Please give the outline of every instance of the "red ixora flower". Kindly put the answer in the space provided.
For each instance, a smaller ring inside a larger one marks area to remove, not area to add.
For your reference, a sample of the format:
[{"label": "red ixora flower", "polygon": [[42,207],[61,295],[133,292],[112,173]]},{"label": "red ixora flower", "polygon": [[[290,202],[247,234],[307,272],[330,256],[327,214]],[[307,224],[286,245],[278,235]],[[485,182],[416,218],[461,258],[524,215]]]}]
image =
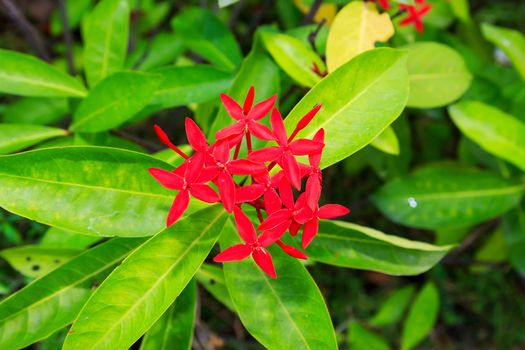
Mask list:
[{"label": "red ixora flower", "polygon": [[[183,163],[172,171],[158,168],[148,169],[152,176],[164,187],[178,191],[168,214],[167,225],[173,225],[183,214],[190,203],[190,196],[208,203],[221,202],[226,210],[233,213],[238,233],[242,242],[224,250],[213,259],[218,262],[242,260],[251,256],[257,265],[272,278],[277,277],[269,247],[274,244],[291,257],[302,259],[308,258],[300,249],[281,240],[287,231],[294,237],[302,229],[302,246],[304,250],[317,233],[319,220],[344,215],[349,212],[345,207],[331,204],[318,207],[322,184],[321,159],[324,146],[324,129],[319,129],[310,140],[305,138],[294,140],[298,133],[309,125],[322,106],[315,105],[298,123],[288,137],[280,112],[274,108],[276,95],[253,106],[254,90],[252,86],[242,107],[227,95],[221,95],[224,106],[232,118],[236,120],[235,124],[217,132],[215,143],[209,144],[203,132],[192,119],[186,117],[185,126],[188,141],[194,152],[190,157],[171,142],[165,132],[156,125],[155,130],[161,142],[185,159]],[[251,135],[263,140],[276,142],[278,146],[271,146],[257,150],[252,150]],[[258,229],[247,214],[248,207],[252,207],[259,221]],[[259,121],[272,110],[270,121],[272,131]],[[247,158],[239,158],[241,145],[246,138]],[[300,192],[302,180],[306,182],[306,190],[295,197],[292,185]],[[295,156],[308,156],[308,164],[300,163]],[[281,170],[271,171],[275,166],[279,166]]]},{"label": "red ixora flower", "polygon": [[389,0],[377,0],[378,4],[385,10],[389,10],[390,9],[390,5]]},{"label": "red ixora flower", "polygon": [[407,10],[407,16],[399,22],[400,25],[405,26],[413,24],[418,32],[424,32],[424,26],[422,20],[423,17],[430,11],[432,6],[424,0],[415,0],[416,5],[412,5],[400,4],[399,7],[400,10]]}]

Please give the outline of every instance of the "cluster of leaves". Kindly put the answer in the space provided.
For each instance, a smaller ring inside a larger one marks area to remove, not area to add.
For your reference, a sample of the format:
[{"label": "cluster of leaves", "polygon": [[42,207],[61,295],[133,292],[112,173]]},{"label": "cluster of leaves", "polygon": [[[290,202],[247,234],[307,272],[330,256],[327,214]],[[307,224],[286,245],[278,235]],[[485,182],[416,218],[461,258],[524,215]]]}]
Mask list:
[{"label": "cluster of leaves", "polygon": [[[5,287],[10,295],[0,302],[0,348],[19,348],[61,335],[64,349],[127,349],[139,340],[141,349],[190,348],[196,321],[197,283],[238,316],[245,328],[262,346],[271,349],[337,349],[340,344],[322,294],[302,262],[291,257],[306,258],[312,263],[405,276],[422,274],[436,265],[456,244],[462,247],[446,258],[453,261],[479,233],[490,229],[488,240],[473,254],[476,261],[509,264],[521,275],[525,274],[525,215],[522,202],[525,164],[525,121],[522,114],[525,98],[525,37],[516,31],[486,23],[479,26],[465,0],[332,1],[328,2],[278,1],[268,26],[242,20],[258,9],[259,1],[241,2],[214,13],[208,9],[166,2],[122,0],[66,0],[65,13],[55,13],[51,20],[51,36],[79,34],[82,38],[66,45],[66,55],[50,63],[13,50],[0,49],[0,91],[6,104],[0,112],[0,208],[47,226],[44,237],[23,242],[12,219],[2,221],[2,231],[16,246],[0,251],[0,256],[25,277],[22,283]],[[366,324],[353,317],[348,324],[348,343],[352,349],[400,347],[407,350],[423,342],[439,317],[441,287],[429,278],[414,299],[414,286],[394,292]],[[180,145],[180,128],[169,137],[157,126],[158,137],[169,149],[152,149],[146,135],[158,117],[167,125],[180,125],[172,115],[182,113],[193,115],[185,121],[188,145]],[[352,221],[371,224],[376,228],[326,218],[346,214],[343,206],[319,206],[322,184],[348,206],[370,199],[376,209],[354,205]],[[375,330],[399,322],[412,299],[400,338],[389,344]],[[218,267],[208,257],[218,242],[222,250],[215,261],[243,260]],[[403,237],[382,233],[379,228],[404,233]],[[363,180],[350,189],[345,179]],[[319,23],[301,25],[302,17]],[[259,218],[258,235],[252,221]],[[242,107],[237,103],[249,91]],[[498,48],[494,59],[491,44]],[[473,273],[488,271],[480,266]]]}]

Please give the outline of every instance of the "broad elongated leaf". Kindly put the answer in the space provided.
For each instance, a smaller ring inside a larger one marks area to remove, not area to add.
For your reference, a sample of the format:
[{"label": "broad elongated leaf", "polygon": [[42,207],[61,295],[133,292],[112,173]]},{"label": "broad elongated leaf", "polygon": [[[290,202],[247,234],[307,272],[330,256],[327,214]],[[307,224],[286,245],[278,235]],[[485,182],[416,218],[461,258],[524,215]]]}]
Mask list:
[{"label": "broad elongated leaf", "polygon": [[[148,173],[148,168],[155,167],[171,170],[171,166],[155,158],[142,154],[118,149],[98,147],[64,147],[66,148],[47,149],[0,157],[0,207],[25,217],[56,227],[80,233],[103,236],[149,236],[165,228],[166,216],[174,197],[175,192],[170,191],[159,185]],[[200,204],[190,204],[190,208],[196,208]]]},{"label": "broad elongated leaf", "polygon": [[145,335],[139,350],[169,350],[174,349],[191,350],[196,309],[196,301],[197,293],[195,281],[191,281],[175,301],[155,324],[149,330]]},{"label": "broad elongated leaf", "polygon": [[48,139],[60,136],[64,136],[68,133],[65,130],[61,129],[36,125],[14,124],[0,124],[0,154],[6,154],[32,146]]},{"label": "broad elongated leaf", "polygon": [[127,349],[156,322],[183,290],[200,266],[217,240],[227,218],[227,214],[221,206],[217,205],[193,214],[153,237],[131,254],[100,286],[88,301],[80,313],[64,343],[64,350],[85,348],[94,349]]},{"label": "broad elongated leaf", "polygon": [[479,145],[486,151],[512,163],[525,171],[525,124],[519,120],[494,107],[485,104],[480,102],[470,101],[464,101],[450,107],[449,112],[453,121],[460,130],[470,139]]},{"label": "broad elongated leaf", "polygon": [[416,297],[409,311],[409,313],[403,325],[403,329],[401,343],[401,350],[407,350],[412,348],[424,339],[433,327],[438,315],[439,309],[439,293],[436,287],[431,283],[426,283]]},{"label": "broad elongated leaf", "polygon": [[408,82],[406,68],[406,57],[403,52],[392,49],[382,48],[366,52],[356,57],[329,75],[311,89],[308,93],[294,108],[285,120],[286,129],[291,132],[302,117],[315,105],[319,103],[323,105],[318,114],[306,128],[299,132],[298,137],[304,137],[311,138],[321,127],[325,129],[326,145],[324,149],[321,166],[326,167],[351,155],[371,142],[382,132],[398,117],[405,106],[408,95]]},{"label": "broad elongated leaf", "polygon": [[[277,273],[277,279],[271,279],[255,264],[251,258],[238,262],[224,263],[224,273],[227,287],[233,303],[244,326],[262,345],[269,349],[338,349],[332,324],[322,296],[314,281],[301,263],[278,250],[271,250]],[[220,242],[223,249],[240,242],[231,221],[221,238]]]},{"label": "broad elongated leaf", "polygon": [[419,170],[408,176],[400,177],[389,182],[379,189],[373,196],[373,201],[382,213],[394,221],[409,226],[430,229],[438,229],[464,227],[476,224],[497,216],[507,211],[518,203],[522,196],[525,186],[512,181],[502,179],[497,175],[490,172],[449,165],[451,166],[430,166]]},{"label": "broad elongated leaf", "polygon": [[445,45],[432,42],[425,42],[421,43],[415,43],[405,47],[408,52],[408,69],[410,88],[408,106],[422,108],[432,108],[446,105],[458,99],[469,87],[472,77],[467,68],[463,59],[456,51]]},{"label": "broad elongated leaf", "polygon": [[450,250],[450,246],[440,247],[421,242],[413,241],[399,237],[385,234],[374,229],[342,221],[329,220],[320,222],[319,232],[306,251],[309,258],[320,262],[343,267],[370,270],[395,275],[413,275],[423,273],[437,264],[446,253]]},{"label": "broad elongated leaf", "polygon": [[208,264],[203,264],[196,274],[197,281],[211,294],[218,300],[223,304],[233,311],[235,310],[225,283],[223,270],[219,267]]},{"label": "broad elongated leaf", "polygon": [[87,235],[80,234],[73,232],[59,229],[52,227],[46,231],[39,244],[40,247],[50,248],[57,249],[84,249],[102,239],[100,238],[102,237]]},{"label": "broad elongated leaf", "polygon": [[9,262],[11,266],[17,270],[22,274],[29,277],[37,278],[45,275],[71,259],[80,253],[80,250],[47,248],[34,245],[26,245],[28,246],[23,246],[5,249],[0,252],[0,256]]},{"label": "broad elongated leaf", "polygon": [[525,214],[522,208],[519,207],[506,214],[503,218],[503,231],[509,260],[513,267],[523,276],[525,276]]},{"label": "broad elongated leaf", "polygon": [[515,68],[525,81],[525,36],[517,30],[495,26],[486,23],[482,25],[482,32],[484,37],[489,41],[498,47],[503,50],[513,64]]},{"label": "broad elongated leaf", "polygon": [[48,64],[32,56],[8,50],[0,49],[0,92],[25,96],[56,97],[82,97],[86,95],[86,91],[81,82]]},{"label": "broad elongated leaf", "polygon": [[121,72],[112,75],[100,82],[88,95],[82,102],[74,114],[74,121],[70,129],[77,132],[96,133],[114,128],[120,125],[137,113],[148,104],[160,83],[161,79],[160,75],[135,72]]},{"label": "broad elongated leaf", "polygon": [[385,42],[394,35],[394,28],[387,12],[378,14],[376,5],[370,2],[354,1],[349,3],[339,11],[330,29],[328,37],[326,54],[328,70],[332,72],[362,52],[373,49],[376,41]]},{"label": "broad elongated leaf", "polygon": [[209,11],[201,8],[188,8],[172,20],[171,24],[175,32],[186,44],[190,50],[205,58],[212,63],[227,70],[232,71],[240,64],[242,58],[239,46],[233,35],[219,19]]},{"label": "broad elongated leaf", "polygon": [[321,80],[321,76],[315,73],[313,69],[317,67],[321,73],[326,73],[326,68],[324,62],[312,49],[298,39],[286,34],[267,32],[263,32],[261,36],[267,49],[279,66],[291,77],[301,85],[307,87],[311,87]]},{"label": "broad elongated leaf", "polygon": [[9,105],[3,113],[3,121],[7,123],[28,124],[47,125],[59,120],[67,114],[69,110],[67,99],[63,98],[53,98],[25,97]]},{"label": "broad elongated leaf", "polygon": [[[83,15],[90,10],[93,4],[93,0],[66,0],[65,3],[66,13],[69,29],[75,29],[79,25]],[[63,33],[63,27],[59,9],[55,9],[55,10],[51,18],[50,29],[51,33],[56,36],[57,36]]]},{"label": "broad elongated leaf", "polygon": [[348,327],[348,341],[350,350],[389,350],[390,348],[386,340],[381,336],[367,329],[356,321],[351,321]]},{"label": "broad elongated leaf", "polygon": [[22,348],[48,336],[52,333],[72,322],[91,293],[93,286],[100,280],[99,276],[123,259],[132,250],[144,240],[139,238],[130,239],[116,238],[100,245],[82,254],[43,277],[35,281],[4,300],[0,304],[0,348],[5,349]]},{"label": "broad elongated leaf", "polygon": [[126,62],[126,67],[131,68],[135,67],[141,70],[148,70],[165,65],[172,64],[180,54],[182,54],[185,48],[182,40],[176,35],[172,33],[165,33],[161,32],[150,39],[151,42],[148,41],[140,42],[138,46],[132,54],[131,54]]},{"label": "broad elongated leaf", "polygon": [[220,93],[226,91],[232,83],[232,74],[212,67],[204,65],[196,65],[194,66],[168,67],[154,71],[162,76],[162,83],[156,92],[151,103],[165,108],[204,102],[213,98],[218,98]]},{"label": "broad elongated leaf", "polygon": [[101,0],[97,5],[89,16],[85,28],[83,32],[85,45],[84,50],[84,64],[89,85],[92,87],[107,76],[119,70],[123,67],[126,55],[128,43],[129,21],[130,12],[127,0]]},{"label": "broad elongated leaf", "polygon": [[408,285],[392,293],[383,303],[380,308],[374,316],[370,319],[369,323],[376,327],[381,327],[389,325],[394,324],[399,321],[403,314],[407,306],[415,291],[413,285]]},{"label": "broad elongated leaf", "polygon": [[400,150],[399,147],[399,142],[394,130],[391,126],[389,126],[371,142],[371,145],[377,149],[389,154],[395,155],[399,155]]}]

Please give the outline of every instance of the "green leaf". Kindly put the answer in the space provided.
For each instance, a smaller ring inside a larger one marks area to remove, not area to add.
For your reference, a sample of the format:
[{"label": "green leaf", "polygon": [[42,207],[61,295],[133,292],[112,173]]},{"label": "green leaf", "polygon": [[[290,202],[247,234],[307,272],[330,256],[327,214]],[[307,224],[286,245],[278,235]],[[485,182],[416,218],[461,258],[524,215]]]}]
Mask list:
[{"label": "green leaf", "polygon": [[407,350],[412,348],[423,340],[432,329],[437,318],[439,310],[439,293],[433,283],[426,283],[416,297],[409,311],[409,313],[403,325],[401,344],[401,350]]},{"label": "green leaf", "polygon": [[81,252],[79,250],[65,249],[56,249],[41,247],[33,245],[26,245],[28,246],[23,246],[5,249],[0,252],[0,257],[1,257],[8,261],[11,266],[22,274],[32,278],[37,278],[45,275],[52,271],[62,264],[70,260]]},{"label": "green leaf", "polygon": [[149,329],[174,301],[192,278],[218,239],[227,217],[227,213],[221,206],[216,205],[193,214],[151,238],[124,260],[99,287],[87,302],[74,323],[64,343],[63,350],[84,348],[95,349],[127,349]]},{"label": "green leaf", "polygon": [[[498,227],[497,229],[489,233],[487,237],[482,246],[477,249],[474,255],[474,259],[477,261],[497,263],[503,262],[507,260],[508,255],[506,243],[504,237],[502,230]],[[470,267],[470,271],[479,273],[488,272],[492,270],[489,266],[483,265],[474,265]]]},{"label": "green leaf", "polygon": [[408,53],[408,69],[410,89],[408,102],[408,106],[420,108],[431,108],[444,106],[458,99],[465,93],[469,86],[473,76],[468,71],[464,60],[456,51],[445,45],[432,42],[424,42],[422,43],[415,43],[404,47]]},{"label": "green leaf", "polygon": [[394,324],[400,320],[413,295],[415,290],[412,285],[408,285],[392,293],[382,304],[380,308],[374,316],[370,319],[369,323],[376,327],[382,327]]},{"label": "green leaf", "polygon": [[[315,283],[303,265],[297,260],[286,255],[282,251],[270,249],[277,272],[277,279],[271,279],[253,262],[252,258],[224,264],[224,273],[227,287],[233,303],[244,326],[266,349],[319,349],[328,350],[337,348],[333,327],[323,298]],[[233,225],[230,221],[221,237],[220,243],[222,250],[226,248],[240,242]]]},{"label": "green leaf", "polygon": [[513,267],[523,276],[525,276],[525,214],[522,208],[519,207],[503,216],[503,231],[509,260]]},{"label": "green leaf", "polygon": [[196,300],[197,294],[195,281],[193,279],[186,287],[175,301],[162,316],[148,331],[145,335],[139,350],[169,350],[174,349],[191,350],[196,310]]},{"label": "green leaf", "polygon": [[108,130],[119,126],[139,112],[149,103],[160,83],[160,75],[135,72],[121,72],[112,75],[101,81],[88,95],[81,103],[74,115],[74,121],[70,129],[77,132],[95,133]]},{"label": "green leaf", "polygon": [[232,302],[225,283],[223,270],[216,266],[204,263],[201,267],[197,272],[196,277],[198,282],[212,295],[224,305],[230,309],[231,311],[235,311],[235,309]]},{"label": "green leaf", "polygon": [[[155,167],[171,170],[172,166],[147,155],[118,149],[97,147],[64,147],[66,148],[47,149],[0,157],[0,207],[22,216],[59,228],[79,233],[102,236],[147,236],[157,233],[165,227],[166,217],[174,197],[175,192],[167,190],[156,182],[148,172],[148,168]],[[189,209],[203,206],[192,202]]]},{"label": "green leaf", "polygon": [[151,103],[166,108],[204,102],[213,98],[217,99],[220,93],[227,90],[231,84],[232,80],[231,74],[213,67],[204,65],[196,65],[194,66],[168,67],[157,70],[154,72],[162,75],[162,83],[156,92]]},{"label": "green leaf", "polygon": [[400,150],[399,147],[399,142],[394,130],[390,125],[385,130],[374,139],[371,143],[372,146],[381,151],[388,154],[395,155],[399,155]]},{"label": "green leaf", "polygon": [[86,91],[81,82],[52,66],[32,56],[8,50],[0,49],[0,92],[11,94],[26,96],[55,97],[85,97]]},{"label": "green leaf", "polygon": [[206,59],[210,62],[229,71],[233,71],[240,63],[242,58],[239,46],[233,35],[223,23],[212,13],[206,9],[198,8],[188,8],[172,19],[171,24],[174,32],[185,42],[189,49]]},{"label": "green leaf", "polygon": [[109,75],[119,70],[123,67],[127,51],[128,43],[129,22],[130,12],[127,0],[102,0],[97,5],[89,16],[86,23],[83,33],[85,45],[84,50],[84,63],[88,84],[92,87]]},{"label": "green leaf", "polygon": [[122,260],[129,252],[141,243],[144,239],[128,239],[116,238],[91,249],[58,268],[42,278],[37,280],[0,302],[0,348],[6,349],[22,348],[48,336],[72,322],[91,293],[93,287],[101,280],[100,275]]},{"label": "green leaf", "polygon": [[485,23],[481,26],[483,37],[504,51],[524,81],[525,79],[525,36],[520,32],[516,30],[496,26]]},{"label": "green leaf", "polygon": [[[69,29],[74,30],[79,25],[83,15],[91,9],[93,1],[91,0],[66,0],[65,3],[66,13]],[[51,19],[51,26],[50,30],[52,34],[56,36],[60,35],[63,31],[62,25],[62,21],[59,8],[53,12]]]},{"label": "green leaf", "polygon": [[18,124],[0,124],[0,154],[6,154],[21,150],[29,147],[51,138],[60,136],[64,136],[68,133],[62,129],[36,125]]},{"label": "green leaf", "polygon": [[82,250],[93,244],[101,239],[100,237],[96,236],[84,235],[69,231],[57,229],[58,228],[50,227],[46,232],[42,238],[39,244],[40,247],[50,248],[57,249],[78,249]]},{"label": "green leaf", "polygon": [[[279,70],[275,63],[265,54],[260,51],[257,47],[256,46],[244,60],[234,79],[233,83],[228,91],[228,95],[237,101],[244,101],[247,93],[250,87],[254,85],[255,91],[255,102],[259,102],[270,97],[273,94],[278,92],[280,88]],[[220,109],[208,133],[208,139],[214,139],[216,132],[221,129],[233,123],[233,119],[228,114],[221,104]]]},{"label": "green leaf", "polygon": [[182,40],[176,35],[172,33],[162,33],[162,32],[145,41],[141,41],[133,53],[131,54],[126,63],[126,67],[131,68],[135,67],[141,70],[147,70],[164,65],[173,63],[178,56],[183,52],[185,48]]},{"label": "green leaf", "polygon": [[22,98],[8,106],[3,113],[3,121],[7,123],[28,124],[47,125],[55,122],[66,116],[69,110],[67,99],[61,98],[53,98],[27,97],[26,98]]},{"label": "green leaf", "polygon": [[399,116],[405,106],[408,95],[408,81],[406,69],[406,57],[403,52],[387,48],[382,48],[366,52],[356,57],[326,77],[309,91],[305,97],[298,103],[285,120],[286,129],[290,132],[294,129],[299,120],[316,104],[321,103],[323,107],[309,125],[299,133],[298,137],[312,138],[320,127],[325,129],[326,146],[323,152],[322,167],[326,167],[339,161],[356,152],[371,142],[380,134]]},{"label": "green leaf", "polygon": [[506,180],[491,172],[450,165],[451,166],[429,166],[418,170],[410,175],[395,179],[387,183],[373,194],[372,200],[382,213],[395,222],[412,227],[431,229],[447,229],[471,226],[497,216],[507,211],[518,203],[522,196],[525,186],[512,181]]},{"label": "green leaf", "polygon": [[306,251],[309,258],[313,260],[337,266],[376,271],[393,275],[414,275],[422,273],[428,270],[438,263],[445,254],[450,250],[450,246],[439,247],[423,242],[411,241],[401,237],[385,234],[375,229],[346,222],[333,220],[322,220],[320,224],[318,233]]},{"label": "green leaf", "polygon": [[218,0],[218,4],[220,8],[226,7],[236,3],[240,0]]},{"label": "green leaf", "polygon": [[331,26],[328,37],[326,54],[328,70],[332,72],[356,56],[363,52],[373,49],[376,41],[385,42],[393,36],[394,30],[390,17],[386,12],[379,14],[377,10],[377,6],[373,3],[360,1],[354,1],[349,3],[338,12]]},{"label": "green leaf", "polygon": [[510,162],[525,171],[525,124],[512,116],[505,113],[498,109],[480,102],[470,101],[464,101],[449,107],[449,113],[453,121],[463,134],[483,148],[486,151]]},{"label": "green leaf", "polygon": [[348,341],[350,350],[386,350],[390,349],[386,340],[381,336],[367,329],[355,321],[351,321],[348,328]]},{"label": "green leaf", "polygon": [[269,32],[262,32],[261,37],[268,51],[280,67],[291,77],[302,86],[311,87],[321,80],[321,77],[312,70],[315,64],[321,72],[326,72],[326,68],[322,59],[308,46],[299,40],[289,35]]}]

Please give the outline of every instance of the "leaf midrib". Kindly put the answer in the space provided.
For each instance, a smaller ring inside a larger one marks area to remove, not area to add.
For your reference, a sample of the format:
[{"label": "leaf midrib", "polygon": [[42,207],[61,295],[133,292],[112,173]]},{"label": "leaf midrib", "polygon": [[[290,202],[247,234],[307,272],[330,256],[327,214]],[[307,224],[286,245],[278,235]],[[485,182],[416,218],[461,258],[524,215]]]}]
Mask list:
[{"label": "leaf midrib", "polygon": [[525,189],[525,184],[518,185],[509,187],[479,190],[475,190],[452,192],[448,192],[430,193],[422,194],[404,195],[400,194],[387,196],[390,198],[394,198],[397,199],[402,198],[404,199],[411,196],[414,197],[417,202],[421,201],[437,199],[461,198],[473,198],[490,196],[499,195],[503,195],[513,193],[519,193]]},{"label": "leaf midrib", "polygon": [[28,83],[35,86],[49,88],[64,92],[73,93],[74,96],[78,96],[82,97],[85,96],[85,92],[63,85],[59,85],[42,80],[38,80],[26,78],[20,76],[4,75],[0,73],[0,79],[4,79],[8,78],[12,81],[16,81],[24,83]]},{"label": "leaf midrib", "polygon": [[31,134],[27,135],[27,134],[22,135],[20,138],[16,138],[15,141],[9,142],[9,141],[14,139],[8,139],[8,142],[0,142],[0,149],[3,147],[7,147],[11,145],[15,145],[20,142],[37,141],[42,138],[44,138],[64,135],[68,134],[63,130],[61,129],[57,129],[55,130],[45,130],[41,131]]}]

